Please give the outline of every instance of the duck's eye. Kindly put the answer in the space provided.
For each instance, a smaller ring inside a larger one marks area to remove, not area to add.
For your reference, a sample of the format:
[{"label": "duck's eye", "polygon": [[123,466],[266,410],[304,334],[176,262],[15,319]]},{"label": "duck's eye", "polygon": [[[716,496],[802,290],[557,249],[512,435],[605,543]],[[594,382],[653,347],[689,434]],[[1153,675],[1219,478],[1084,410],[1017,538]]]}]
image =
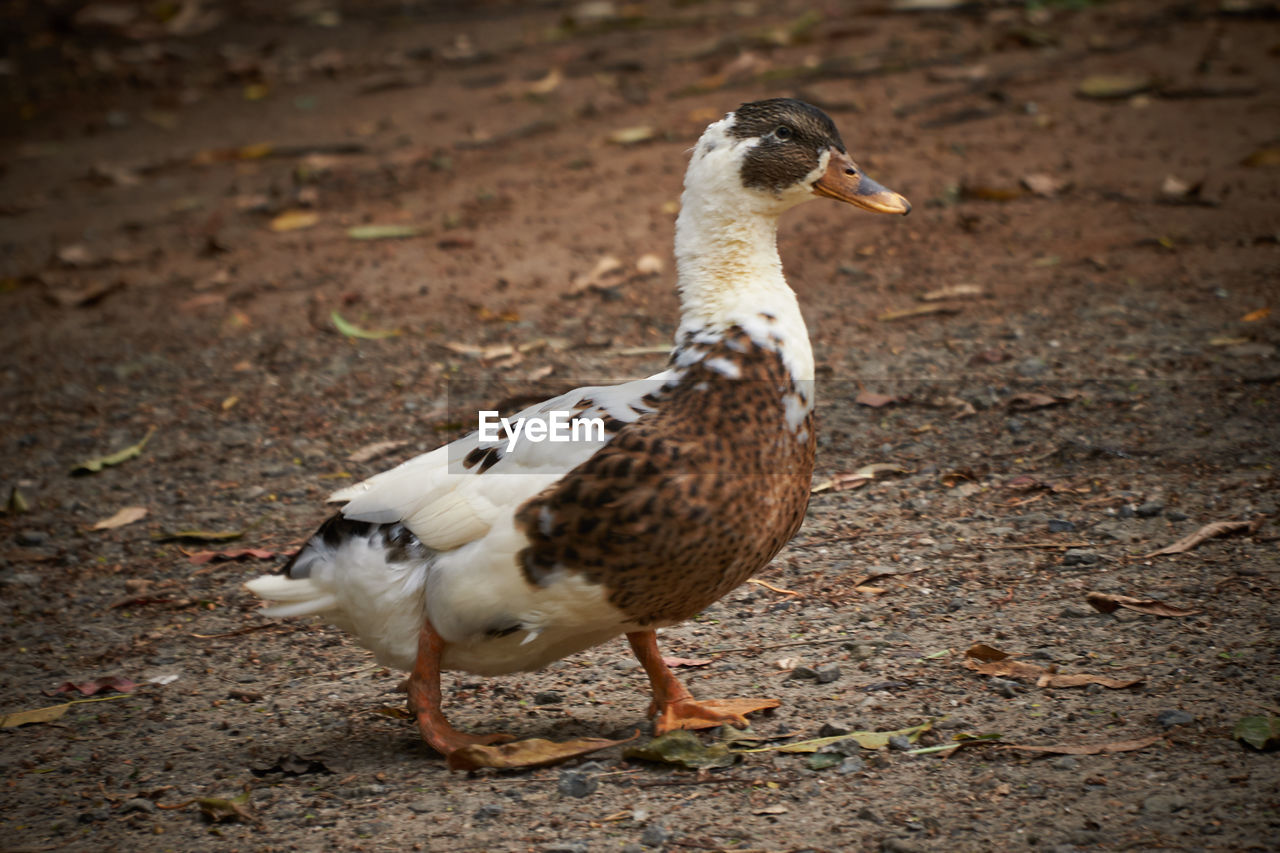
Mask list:
[{"label": "duck's eye", "polygon": [[857,170],[851,167],[845,167],[844,173],[848,176],[853,177],[857,176]]},{"label": "duck's eye", "polygon": [[774,136],[781,141],[786,141],[792,138],[795,132],[788,125],[779,125],[774,132]]}]

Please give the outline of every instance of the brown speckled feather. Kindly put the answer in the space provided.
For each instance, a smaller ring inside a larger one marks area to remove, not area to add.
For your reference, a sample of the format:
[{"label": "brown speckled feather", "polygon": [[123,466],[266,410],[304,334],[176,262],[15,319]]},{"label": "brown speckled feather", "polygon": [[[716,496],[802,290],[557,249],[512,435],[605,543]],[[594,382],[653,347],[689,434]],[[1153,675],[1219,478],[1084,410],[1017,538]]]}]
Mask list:
[{"label": "brown speckled feather", "polygon": [[[577,572],[609,589],[609,601],[641,625],[669,624],[691,617],[763,568],[799,528],[807,506],[815,451],[815,433],[811,411],[792,429],[786,418],[786,398],[796,392],[791,378],[777,352],[759,346],[736,327],[717,343],[694,345],[704,356],[685,370],[682,380],[656,393],[656,410],[620,428],[610,444],[519,509],[515,521],[531,542],[518,556],[529,582],[543,585],[561,571]],[[735,364],[740,376],[731,380],[707,364],[719,361]]]}]

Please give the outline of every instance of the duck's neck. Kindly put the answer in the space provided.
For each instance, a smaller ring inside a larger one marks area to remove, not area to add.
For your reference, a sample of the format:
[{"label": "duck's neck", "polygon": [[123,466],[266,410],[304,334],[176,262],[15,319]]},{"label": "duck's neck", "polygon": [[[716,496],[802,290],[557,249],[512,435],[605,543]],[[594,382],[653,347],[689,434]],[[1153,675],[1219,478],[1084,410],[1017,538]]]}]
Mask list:
[{"label": "duck's neck", "polygon": [[735,326],[746,331],[757,345],[778,351],[794,380],[813,380],[814,364],[808,333],[795,296],[785,280],[776,243],[777,215],[771,211],[744,210],[739,204],[716,204],[714,199],[700,199],[695,193],[685,192],[676,226],[675,253],[677,265],[677,288],[681,302],[682,320],[676,344],[702,334],[717,335]]}]

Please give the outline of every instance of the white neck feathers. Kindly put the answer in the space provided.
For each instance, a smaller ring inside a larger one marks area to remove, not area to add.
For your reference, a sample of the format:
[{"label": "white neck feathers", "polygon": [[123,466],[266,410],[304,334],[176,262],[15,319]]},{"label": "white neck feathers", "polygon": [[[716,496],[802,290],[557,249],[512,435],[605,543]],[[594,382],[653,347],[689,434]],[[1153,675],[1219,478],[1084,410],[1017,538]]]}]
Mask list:
[{"label": "white neck feathers", "polygon": [[678,290],[683,316],[677,341],[690,332],[720,333],[736,325],[745,330],[759,346],[778,350],[795,380],[813,380],[814,366],[808,334],[794,293],[786,283],[776,245],[777,216],[796,202],[792,199],[782,200],[742,186],[740,175],[742,156],[750,142],[730,138],[726,132],[733,114],[708,128],[694,151],[686,177],[681,209],[676,225],[675,248]]}]

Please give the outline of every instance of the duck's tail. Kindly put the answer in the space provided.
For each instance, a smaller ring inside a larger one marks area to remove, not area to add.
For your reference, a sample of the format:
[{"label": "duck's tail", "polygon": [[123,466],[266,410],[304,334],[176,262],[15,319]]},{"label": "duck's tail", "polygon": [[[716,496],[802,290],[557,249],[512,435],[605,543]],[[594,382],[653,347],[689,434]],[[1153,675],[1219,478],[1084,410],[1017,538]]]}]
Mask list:
[{"label": "duck's tail", "polygon": [[248,590],[271,604],[260,612],[266,617],[277,618],[317,615],[354,635],[360,644],[373,651],[382,663],[403,668],[412,665],[423,615],[426,578],[434,554],[401,523],[382,524],[352,520],[338,514],[328,519],[279,572],[246,582]]}]

